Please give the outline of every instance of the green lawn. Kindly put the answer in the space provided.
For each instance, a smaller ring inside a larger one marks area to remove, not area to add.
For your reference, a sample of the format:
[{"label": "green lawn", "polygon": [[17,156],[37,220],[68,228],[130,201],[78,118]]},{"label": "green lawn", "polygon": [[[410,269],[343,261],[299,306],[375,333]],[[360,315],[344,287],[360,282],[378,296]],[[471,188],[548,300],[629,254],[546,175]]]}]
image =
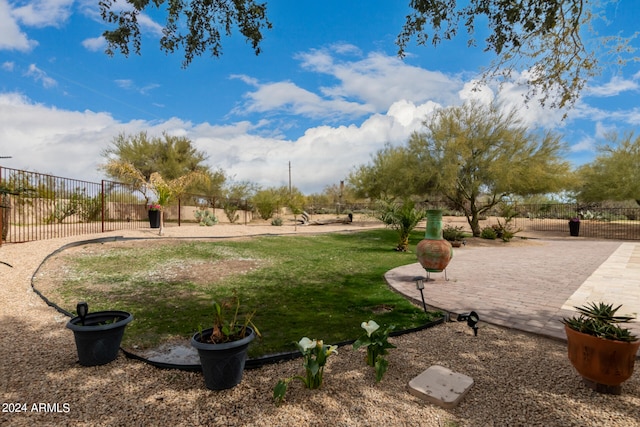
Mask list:
[{"label": "green lawn", "polygon": [[[294,350],[293,343],[306,336],[334,343],[357,338],[363,331],[360,327],[361,322],[373,319],[380,324],[396,324],[396,331],[419,326],[429,321],[423,311],[389,289],[382,276],[385,272],[395,267],[416,262],[415,253],[400,253],[393,250],[397,244],[397,234],[391,230],[376,230],[342,234],[261,237],[237,240],[185,241],[167,246],[151,239],[145,248],[112,248],[105,254],[76,256],[68,260],[71,270],[55,297],[63,308],[73,311],[78,300],[86,300],[92,310],[115,309],[133,312],[135,319],[127,328],[123,345],[128,348],[153,346],[177,336],[188,338],[200,328],[208,328],[212,318],[212,301],[237,292],[244,306],[257,312],[254,321],[261,331],[264,339],[254,341],[250,349],[251,357]],[[254,260],[258,266],[245,274],[234,274],[220,280],[197,284],[192,281],[174,280],[153,272],[186,264],[223,261],[221,260]],[[414,232],[411,237],[411,250],[422,237],[423,232]]]}]

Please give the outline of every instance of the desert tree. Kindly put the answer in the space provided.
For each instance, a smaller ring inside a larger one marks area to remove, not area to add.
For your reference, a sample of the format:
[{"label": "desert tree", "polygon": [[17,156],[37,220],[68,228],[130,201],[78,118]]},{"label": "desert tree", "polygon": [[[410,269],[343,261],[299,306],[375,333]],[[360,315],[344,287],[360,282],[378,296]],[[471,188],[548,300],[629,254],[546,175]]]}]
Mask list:
[{"label": "desert tree", "polygon": [[633,133],[628,133],[620,137],[615,134],[609,135],[609,143],[599,148],[599,153],[591,163],[581,166],[577,171],[578,183],[578,200],[585,202],[590,202],[608,200],[620,201],[633,200],[640,206],[640,137],[636,137]]},{"label": "desert tree", "polygon": [[418,194],[439,193],[455,208],[464,212],[474,236],[480,236],[479,218],[493,207],[511,195],[527,196],[533,194],[550,193],[564,189],[570,182],[571,173],[569,164],[563,157],[566,147],[558,135],[549,132],[541,133],[530,131],[521,121],[514,110],[505,113],[497,104],[485,105],[478,102],[469,102],[462,105],[438,110],[425,121],[425,131],[413,134],[408,142],[408,166],[421,171],[415,183],[414,192]]},{"label": "desert tree", "polygon": [[[123,133],[116,136],[109,147],[102,151],[102,155],[107,161],[114,160],[130,163],[143,175],[147,182],[153,172],[157,172],[165,179],[174,179],[185,175],[193,171],[206,171],[207,167],[204,164],[207,155],[197,149],[189,138],[182,136],[173,136],[163,132],[162,137],[150,136],[144,131],[130,136]],[[108,173],[112,178],[119,179],[122,177]]]}]

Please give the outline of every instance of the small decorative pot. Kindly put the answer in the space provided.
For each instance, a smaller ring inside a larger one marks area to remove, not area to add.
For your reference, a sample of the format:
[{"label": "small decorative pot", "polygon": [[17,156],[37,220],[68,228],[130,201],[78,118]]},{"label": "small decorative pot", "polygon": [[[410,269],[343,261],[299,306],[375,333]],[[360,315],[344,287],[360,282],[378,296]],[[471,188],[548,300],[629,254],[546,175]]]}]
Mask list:
[{"label": "small decorative pot", "polygon": [[568,357],[574,367],[584,379],[586,383],[596,391],[613,394],[620,394],[620,385],[632,375],[637,352],[640,345],[640,340],[631,343],[606,339],[579,332],[565,325],[565,330],[567,338]]},{"label": "small decorative pot", "polygon": [[81,317],[74,317],[65,326],[73,331],[80,364],[84,366],[93,366],[106,364],[116,359],[118,354],[126,325],[133,320],[133,314],[122,311],[101,311],[86,314],[83,325]]},{"label": "small decorative pot", "polygon": [[232,388],[241,382],[243,374],[249,344],[255,337],[255,333],[252,328],[247,327],[245,337],[239,340],[225,343],[217,344],[204,342],[211,336],[213,329],[211,328],[195,334],[191,340],[191,345],[197,349],[200,359],[206,387],[212,390],[220,390]]}]

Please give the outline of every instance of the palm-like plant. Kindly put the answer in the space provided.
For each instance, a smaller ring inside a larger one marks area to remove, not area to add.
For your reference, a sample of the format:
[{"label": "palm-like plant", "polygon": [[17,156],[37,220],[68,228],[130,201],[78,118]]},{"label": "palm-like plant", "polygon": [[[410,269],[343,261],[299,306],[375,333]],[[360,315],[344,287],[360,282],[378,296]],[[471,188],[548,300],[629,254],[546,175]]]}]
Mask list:
[{"label": "palm-like plant", "polygon": [[380,202],[378,210],[378,218],[386,224],[397,231],[399,235],[399,241],[396,251],[407,252],[408,250],[410,233],[425,216],[425,210],[420,208],[416,208],[414,202],[410,200],[405,200],[402,204],[395,202],[388,202],[384,201]]},{"label": "palm-like plant", "polygon": [[172,200],[180,197],[186,190],[191,185],[198,182],[207,182],[208,178],[207,174],[201,171],[193,171],[187,174],[172,180],[167,181],[157,172],[152,173],[148,181],[140,170],[139,170],[130,162],[116,160],[112,160],[106,164],[104,168],[110,175],[117,176],[134,186],[134,188],[142,193],[148,203],[149,199],[148,195],[149,191],[155,194],[158,203],[161,207],[160,212],[160,222],[159,235],[164,235],[164,210]]}]

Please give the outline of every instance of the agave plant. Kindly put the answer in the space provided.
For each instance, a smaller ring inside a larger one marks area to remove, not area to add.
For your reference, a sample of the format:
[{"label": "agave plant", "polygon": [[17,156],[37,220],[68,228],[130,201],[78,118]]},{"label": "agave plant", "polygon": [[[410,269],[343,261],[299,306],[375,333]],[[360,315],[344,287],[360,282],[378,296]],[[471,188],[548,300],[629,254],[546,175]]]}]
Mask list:
[{"label": "agave plant", "polygon": [[612,304],[607,304],[600,302],[599,304],[593,303],[580,307],[575,307],[580,315],[569,318],[563,318],[562,322],[570,328],[582,333],[606,339],[627,342],[634,342],[638,338],[627,329],[619,326],[620,323],[628,323],[634,319],[634,317],[628,316],[615,316],[616,312],[620,309],[621,305],[614,308]]}]

